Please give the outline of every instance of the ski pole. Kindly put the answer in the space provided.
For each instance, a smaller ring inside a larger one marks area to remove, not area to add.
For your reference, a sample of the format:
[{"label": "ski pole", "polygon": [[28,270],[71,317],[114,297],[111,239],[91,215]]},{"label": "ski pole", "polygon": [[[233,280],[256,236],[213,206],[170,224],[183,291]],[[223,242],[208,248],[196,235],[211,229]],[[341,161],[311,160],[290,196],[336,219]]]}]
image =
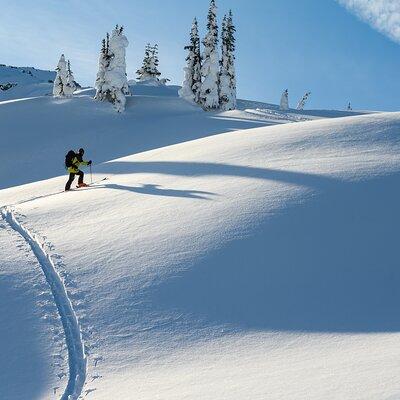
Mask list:
[{"label": "ski pole", "polygon": [[90,169],[90,174],[91,180],[91,184],[93,184],[92,173],[92,165],[91,164],[89,165]]}]

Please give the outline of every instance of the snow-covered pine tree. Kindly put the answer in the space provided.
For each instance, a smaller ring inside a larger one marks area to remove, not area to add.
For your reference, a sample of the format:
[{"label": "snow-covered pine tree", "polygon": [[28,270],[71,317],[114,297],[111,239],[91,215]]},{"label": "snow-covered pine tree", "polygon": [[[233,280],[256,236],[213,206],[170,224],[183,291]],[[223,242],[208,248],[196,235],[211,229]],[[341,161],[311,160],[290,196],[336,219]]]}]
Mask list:
[{"label": "snow-covered pine tree", "polygon": [[77,86],[74,78],[73,73],[70,66],[70,62],[68,59],[67,66],[67,71],[66,84],[64,88],[64,93],[66,97],[71,97],[76,89],[77,89]]},{"label": "snow-covered pine tree", "polygon": [[224,110],[232,110],[236,108],[236,80],[234,62],[235,58],[234,54],[235,46],[235,39],[234,34],[236,30],[233,24],[232,12],[230,11],[228,16],[224,16],[221,35],[222,43],[222,57],[220,63],[220,80],[219,87],[220,107]]},{"label": "snow-covered pine tree", "polygon": [[129,43],[127,38],[123,33],[123,28],[117,25],[113,31],[111,37],[103,44],[99,62],[99,69],[98,78],[96,81],[96,86],[97,90],[95,98],[101,100],[106,100],[112,103],[118,112],[124,112],[126,100],[125,96],[130,93],[127,81],[125,56],[126,48]]},{"label": "snow-covered pine tree", "polygon": [[64,84],[63,84],[61,76],[57,73],[53,84],[53,97],[64,97]]},{"label": "snow-covered pine tree", "polygon": [[157,80],[158,82],[158,78],[161,74],[158,69],[159,62],[158,55],[158,45],[156,44],[153,46],[147,43],[145,50],[145,55],[143,61],[142,67],[136,72],[138,76],[138,81]]},{"label": "snow-covered pine tree", "polygon": [[306,92],[302,98],[298,103],[296,109],[299,110],[303,110],[306,103],[311,93],[312,92]]},{"label": "snow-covered pine tree", "polygon": [[148,43],[145,48],[145,53],[142,65],[142,67],[135,72],[138,76],[138,80],[141,81],[147,79],[149,74],[151,53],[151,47],[150,43]]},{"label": "snow-covered pine tree", "polygon": [[288,90],[287,88],[282,94],[280,102],[280,110],[288,110],[289,108]]},{"label": "snow-covered pine tree", "polygon": [[203,41],[204,50],[202,58],[202,65],[201,69],[202,81],[200,93],[200,100],[202,107],[206,110],[211,110],[219,108],[219,61],[217,45],[218,43],[218,30],[216,13],[217,9],[215,0],[211,0],[210,6],[207,19],[208,19],[207,26],[207,33]]},{"label": "snow-covered pine tree", "polygon": [[233,23],[233,17],[231,9],[228,14],[227,25],[228,45],[228,49],[230,54],[230,58],[229,71],[231,80],[230,84],[231,92],[231,96],[233,109],[236,108],[236,81],[235,58],[235,43],[236,39],[235,38],[236,28]]},{"label": "snow-covered pine tree", "polygon": [[126,100],[125,96],[130,94],[130,93],[127,81],[126,66],[126,49],[129,44],[128,40],[123,32],[123,27],[118,27],[118,24],[113,31],[109,41],[109,53],[112,55],[108,66],[105,73],[105,80],[110,92],[110,97],[115,109],[119,112],[125,111],[125,106]]},{"label": "snow-covered pine tree", "polygon": [[158,69],[159,64],[158,51],[158,44],[155,44],[152,48],[151,60],[150,67],[151,74],[156,78],[158,79],[158,78],[161,74]]},{"label": "snow-covered pine tree", "polygon": [[194,17],[190,35],[190,44],[183,48],[189,52],[186,58],[187,64],[184,70],[185,75],[182,87],[179,91],[179,95],[187,101],[192,102],[199,103],[200,90],[201,84],[201,66],[200,43],[197,19]]},{"label": "snow-covered pine tree", "polygon": [[67,74],[66,63],[64,54],[62,54],[56,68],[56,77],[54,81],[53,88],[53,96],[56,97],[65,97],[66,93],[65,92],[65,87],[67,83]]},{"label": "snow-covered pine tree", "polygon": [[194,95],[194,100],[198,105],[200,102],[200,96],[202,79],[201,72],[202,61],[201,52],[201,46],[199,34],[198,29],[198,23],[195,17],[193,24],[191,35],[191,41],[193,44],[193,53],[194,57],[193,64],[193,85],[192,87]]},{"label": "snow-covered pine tree", "polygon": [[219,101],[221,109],[225,110],[229,110],[228,105],[229,101],[229,93],[230,79],[228,71],[229,65],[229,56],[227,46],[227,17],[228,16],[224,15],[222,23],[221,34],[221,40],[222,44],[221,51],[220,69],[219,84]]},{"label": "snow-covered pine tree", "polygon": [[104,86],[105,84],[105,72],[109,65],[111,57],[109,53],[109,35],[107,32],[106,38],[102,40],[102,46],[99,57],[99,66],[97,75],[95,85],[96,90],[95,99],[100,101],[105,100],[106,96],[106,91]]}]

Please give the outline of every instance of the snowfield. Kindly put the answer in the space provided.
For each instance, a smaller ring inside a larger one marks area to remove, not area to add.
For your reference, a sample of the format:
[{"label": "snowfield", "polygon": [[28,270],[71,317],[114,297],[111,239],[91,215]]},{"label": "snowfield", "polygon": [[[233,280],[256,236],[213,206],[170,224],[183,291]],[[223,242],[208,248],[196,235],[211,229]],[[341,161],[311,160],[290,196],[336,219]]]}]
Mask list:
[{"label": "snowfield", "polygon": [[[27,97],[51,95],[52,91],[53,83],[56,75],[54,71],[46,71],[34,68],[35,67],[21,67],[7,66],[3,64],[0,64],[0,101],[16,99]],[[3,90],[8,87],[10,87],[6,90]]]},{"label": "snowfield", "polygon": [[94,89],[86,89],[78,91],[73,99],[54,99],[48,96],[31,98],[28,94],[19,99],[0,102],[0,113],[6,145],[0,147],[2,166],[0,170],[0,189],[45,179],[65,174],[63,159],[68,150],[82,146],[90,151],[90,157],[98,163],[127,155],[220,133],[275,124],[308,120],[318,118],[355,115],[359,112],[331,111],[297,111],[281,112],[273,105],[247,101],[239,101],[239,110],[216,113],[205,113],[200,109],[178,98],[178,87],[174,86],[153,87],[138,83],[130,88],[135,95],[127,98],[126,113],[118,115],[108,103],[93,101]]},{"label": "snowfield", "polygon": [[[78,399],[70,383],[85,378],[80,398],[97,400],[122,399],[230,399],[394,399],[400,397],[399,247],[398,238],[400,191],[400,113],[380,113],[347,117],[358,113],[278,111],[277,107],[241,101],[239,110],[221,113],[205,113],[176,97],[176,89],[134,86],[125,114],[116,115],[109,105],[91,101],[92,91],[82,91],[75,99],[59,101],[43,97],[10,103],[0,103],[0,116],[8,128],[0,152],[4,167],[0,172],[2,219],[0,227],[0,286],[1,308],[7,322],[0,325],[0,347],[8,356],[0,362],[0,399]],[[94,186],[68,193],[62,192],[67,177],[62,174],[62,159],[67,149],[85,146],[88,159],[94,159]],[[81,358],[73,355],[83,345],[86,353]],[[87,361],[87,371],[75,372]]]}]

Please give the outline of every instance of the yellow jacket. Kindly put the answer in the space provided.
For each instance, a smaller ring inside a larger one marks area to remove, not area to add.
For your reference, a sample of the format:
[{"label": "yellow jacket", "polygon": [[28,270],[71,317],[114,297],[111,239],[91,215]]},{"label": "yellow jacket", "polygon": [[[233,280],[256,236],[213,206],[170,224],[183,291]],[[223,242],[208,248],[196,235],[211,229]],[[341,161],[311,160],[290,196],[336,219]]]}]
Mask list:
[{"label": "yellow jacket", "polygon": [[71,173],[77,173],[79,172],[79,168],[82,164],[83,165],[87,166],[89,163],[88,161],[83,161],[85,160],[80,161],[77,157],[74,157],[72,160],[72,166],[68,167],[68,172]]}]

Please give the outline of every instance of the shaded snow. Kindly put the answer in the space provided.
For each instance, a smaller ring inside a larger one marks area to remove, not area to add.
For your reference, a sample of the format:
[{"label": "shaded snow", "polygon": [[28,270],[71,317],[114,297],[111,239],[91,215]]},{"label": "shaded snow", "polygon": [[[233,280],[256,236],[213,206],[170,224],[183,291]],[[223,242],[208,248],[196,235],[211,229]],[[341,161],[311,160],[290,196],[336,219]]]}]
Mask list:
[{"label": "shaded snow", "polygon": [[52,301],[51,294],[36,259],[30,252],[26,243],[0,219],[0,313],[1,317],[0,332],[0,347],[2,356],[0,363],[0,395],[1,399],[26,400],[27,396],[32,399],[52,399],[53,388],[59,386],[61,382],[56,375],[62,372],[63,368],[67,366],[63,358],[54,358],[53,353],[62,357],[66,355],[62,347],[63,341],[58,335],[62,330],[60,322],[57,317],[57,311]]},{"label": "shaded snow", "polygon": [[30,247],[38,262],[42,270],[53,296],[54,302],[57,308],[63,327],[66,345],[67,345],[69,366],[68,377],[68,383],[60,400],[76,400],[81,394],[86,378],[86,360],[84,345],[82,338],[82,334],[78,319],[67,292],[62,278],[57,270],[54,262],[51,257],[47,252],[44,245],[41,240],[18,221],[15,214],[11,208],[3,208],[1,215],[3,219],[15,232],[19,233]]}]

